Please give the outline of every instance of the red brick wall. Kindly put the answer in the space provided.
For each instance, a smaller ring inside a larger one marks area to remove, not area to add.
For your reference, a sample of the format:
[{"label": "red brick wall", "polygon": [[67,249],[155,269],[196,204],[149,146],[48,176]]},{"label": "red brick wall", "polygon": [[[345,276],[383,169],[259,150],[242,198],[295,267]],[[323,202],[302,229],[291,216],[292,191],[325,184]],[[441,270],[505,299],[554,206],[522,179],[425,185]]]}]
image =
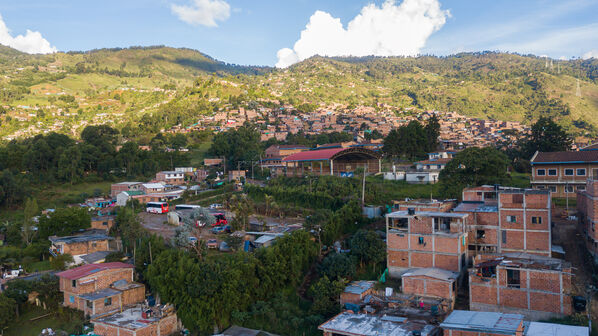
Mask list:
[{"label": "red brick wall", "polygon": [[100,251],[108,251],[108,240],[104,240],[102,241],[92,241],[75,243],[67,244],[63,244],[63,254],[79,255],[92,253]]},{"label": "red brick wall", "polygon": [[452,289],[452,281],[447,281],[421,276],[404,276],[402,279],[402,289],[403,293],[419,295],[420,296],[427,296],[438,297],[452,300],[454,297]]}]

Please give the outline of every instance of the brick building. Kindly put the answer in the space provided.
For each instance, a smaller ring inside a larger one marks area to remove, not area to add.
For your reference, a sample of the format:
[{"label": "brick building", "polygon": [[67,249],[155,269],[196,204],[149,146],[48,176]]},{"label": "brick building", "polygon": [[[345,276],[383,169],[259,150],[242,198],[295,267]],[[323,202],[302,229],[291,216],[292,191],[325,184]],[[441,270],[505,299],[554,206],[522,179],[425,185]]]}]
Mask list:
[{"label": "brick building", "polygon": [[406,211],[412,209],[419,212],[423,211],[438,212],[449,212],[456,206],[456,202],[453,200],[445,200],[441,201],[433,199],[421,199],[419,200],[413,200],[395,201],[393,206],[395,211]]},{"label": "brick building", "polygon": [[165,184],[176,185],[180,185],[185,184],[185,174],[184,172],[176,171],[161,171],[157,173],[156,174],[156,181]]},{"label": "brick building", "polygon": [[467,242],[466,221],[469,214],[457,213],[433,212],[419,212],[412,210],[406,211],[397,211],[386,215],[387,239],[387,265],[390,275],[394,277],[399,277],[408,270],[412,268],[440,268],[459,273],[465,270],[467,265]]},{"label": "brick building", "polygon": [[[50,250],[55,254],[69,254],[75,257],[80,255],[84,255],[96,252],[111,250],[110,242],[115,241],[114,237],[109,236],[105,233],[98,233],[94,231],[89,231],[84,233],[76,235],[60,237],[54,236],[49,237],[51,244]],[[120,249],[116,245],[115,250]]]},{"label": "brick building", "polygon": [[94,326],[94,334],[101,336],[163,336],[172,335],[179,330],[177,316],[172,306],[166,305],[167,306],[149,307],[138,307],[132,308],[110,315],[98,317],[91,320]]},{"label": "brick building", "polygon": [[577,191],[583,191],[585,188],[585,183],[588,178],[598,178],[598,150],[582,150],[580,151],[548,152],[536,152],[531,160],[532,170],[531,185],[536,189],[543,189],[548,190],[552,193],[553,197],[575,197]]},{"label": "brick building", "polygon": [[457,292],[457,285],[456,281],[458,277],[458,273],[436,268],[420,268],[408,271],[402,275],[402,292],[406,294],[412,294],[420,297],[445,299],[451,308],[454,306]]},{"label": "brick building", "polygon": [[340,147],[338,148],[331,148],[312,150],[293,154],[283,159],[283,174],[286,176],[304,176],[308,174],[319,175],[331,175],[345,177],[352,176],[357,168],[363,168],[367,167],[367,172],[373,174],[381,173],[381,156],[378,152],[359,147],[354,147],[344,148]]},{"label": "brick building", "polygon": [[476,263],[469,273],[469,285],[470,309],[478,311],[496,311],[521,314],[533,320],[564,316],[572,313],[571,291],[572,287],[572,271],[569,263],[559,259],[521,253],[514,253],[497,256],[481,255],[476,256]]},{"label": "brick building", "polygon": [[598,179],[587,179],[586,190],[577,192],[577,214],[579,223],[583,230],[588,251],[591,253],[595,260],[598,260],[598,228],[595,227],[598,223]]},{"label": "brick building", "polygon": [[104,230],[107,232],[114,226],[115,222],[115,216],[100,216],[98,217],[92,217],[91,220],[91,228],[94,229],[99,229]]},{"label": "brick building", "polygon": [[141,190],[141,188],[142,182],[119,182],[121,183],[112,184],[111,187],[111,198],[115,199],[118,194],[124,191],[137,191]]},{"label": "brick building", "polygon": [[511,188],[495,186],[480,186],[482,187],[468,188],[463,190],[462,202],[452,211],[459,213],[466,213],[470,215],[467,220],[467,231],[470,232],[468,243],[468,249],[471,256],[482,253],[522,252],[547,256],[551,256],[551,197],[548,191],[528,189]]},{"label": "brick building", "polygon": [[372,281],[354,281],[348,285],[340,296],[340,304],[343,305],[346,303],[350,303],[357,304],[361,303],[366,296],[371,294],[375,292],[374,286],[376,282]]},{"label": "brick building", "polygon": [[471,311],[455,310],[440,324],[445,336],[524,336],[524,316],[519,314],[509,314],[497,312],[485,312]]},{"label": "brick building", "polygon": [[63,305],[72,308],[83,311],[86,315],[93,316],[98,316],[122,309],[124,307],[141,302],[145,300],[145,288],[143,284],[135,283],[133,279],[134,265],[127,264],[119,262],[110,262],[112,263],[94,264],[90,264],[81,266],[58,273],[60,291],[63,292],[64,298]]}]

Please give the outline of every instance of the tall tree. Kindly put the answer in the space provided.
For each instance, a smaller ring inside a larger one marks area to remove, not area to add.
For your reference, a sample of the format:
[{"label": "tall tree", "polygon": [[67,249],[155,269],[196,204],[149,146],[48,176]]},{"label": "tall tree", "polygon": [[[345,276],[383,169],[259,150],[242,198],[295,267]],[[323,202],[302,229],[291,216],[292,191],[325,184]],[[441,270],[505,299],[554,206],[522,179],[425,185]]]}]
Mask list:
[{"label": "tall tree", "polygon": [[31,244],[36,234],[36,231],[33,226],[33,218],[38,212],[38,207],[36,199],[32,198],[27,198],[25,203],[24,212],[23,222],[21,232],[23,242],[27,245]]},{"label": "tall tree", "polygon": [[385,245],[381,238],[373,231],[360,230],[355,234],[351,240],[351,253],[358,257],[362,264],[365,263],[370,263],[374,265],[374,273],[376,269],[376,265],[382,262],[386,258]]},{"label": "tall tree", "polygon": [[58,209],[49,215],[47,216],[41,216],[39,221],[38,228],[40,238],[45,239],[52,235],[63,236],[71,234],[82,229],[90,228],[91,222],[91,217],[86,208],[79,208],[73,207],[71,208],[64,208]]},{"label": "tall tree", "polygon": [[542,117],[538,119],[538,121],[532,125],[530,135],[523,140],[522,147],[524,158],[530,159],[536,151],[546,152],[563,151],[571,150],[572,141],[570,137],[562,127],[549,118]]},{"label": "tall tree", "polygon": [[441,192],[445,197],[452,198],[460,198],[462,189],[466,187],[470,187],[488,184],[503,184],[509,180],[507,172],[508,162],[508,158],[503,152],[491,147],[480,148],[472,147],[459,152],[446,166],[440,173],[439,179]]}]

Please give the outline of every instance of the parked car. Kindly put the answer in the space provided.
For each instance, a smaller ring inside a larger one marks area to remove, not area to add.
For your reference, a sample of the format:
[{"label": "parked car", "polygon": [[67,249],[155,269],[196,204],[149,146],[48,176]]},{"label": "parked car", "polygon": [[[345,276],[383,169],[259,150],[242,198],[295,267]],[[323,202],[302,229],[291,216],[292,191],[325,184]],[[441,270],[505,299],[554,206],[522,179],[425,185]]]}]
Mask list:
[{"label": "parked car", "polygon": [[212,228],[211,232],[214,234],[226,233],[230,233],[231,232],[231,228],[230,225],[226,225],[222,226],[217,226]]},{"label": "parked car", "polygon": [[207,241],[207,247],[210,249],[214,249],[218,248],[218,241],[215,239],[211,239]]},{"label": "parked car", "polygon": [[223,207],[222,204],[216,203],[212,204],[208,207],[211,209],[218,209]]}]

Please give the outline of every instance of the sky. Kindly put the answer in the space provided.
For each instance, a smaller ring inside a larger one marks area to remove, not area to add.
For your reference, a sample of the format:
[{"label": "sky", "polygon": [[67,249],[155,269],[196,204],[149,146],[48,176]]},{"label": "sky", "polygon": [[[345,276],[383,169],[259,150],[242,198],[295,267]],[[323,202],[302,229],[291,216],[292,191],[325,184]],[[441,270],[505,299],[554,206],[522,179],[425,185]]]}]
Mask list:
[{"label": "sky", "polygon": [[351,55],[410,56],[422,54],[447,55],[460,52],[489,50],[532,54],[559,59],[598,57],[598,0],[503,0],[491,1],[469,0],[239,0],[17,0],[0,0],[0,43],[28,53],[49,53],[59,51],[79,51],[102,48],[159,45],[193,48],[224,62],[246,65],[263,65],[285,67],[314,55],[341,56]]}]

